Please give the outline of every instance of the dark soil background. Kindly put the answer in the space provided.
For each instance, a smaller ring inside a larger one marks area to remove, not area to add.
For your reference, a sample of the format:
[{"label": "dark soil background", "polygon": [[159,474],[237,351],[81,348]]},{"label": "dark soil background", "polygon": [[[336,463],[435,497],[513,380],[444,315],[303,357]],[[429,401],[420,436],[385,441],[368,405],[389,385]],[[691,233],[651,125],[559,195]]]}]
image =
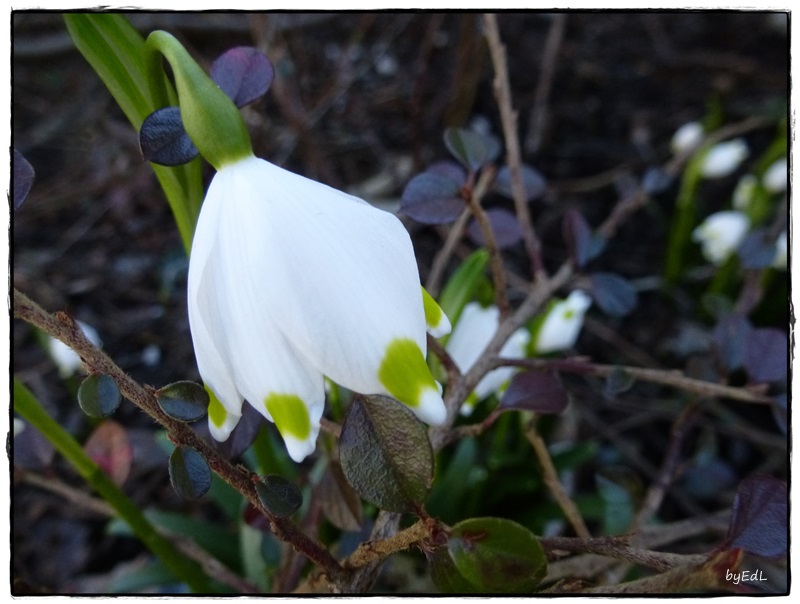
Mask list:
[{"label": "dark soil background", "polygon": [[[197,378],[185,306],[186,259],[168,207],[149,166],[139,156],[136,135],[96,75],[73,47],[58,14],[20,12],[13,14],[13,144],[33,165],[37,176],[29,198],[12,218],[13,285],[51,311],[64,310],[98,329],[106,352],[139,382],[156,385]],[[568,12],[563,39],[552,62],[553,82],[541,131],[532,119],[553,15],[535,12],[499,15],[526,162],[544,173],[550,185],[545,198],[531,207],[549,267],[556,267],[566,253],[560,224],[566,208],[578,207],[593,226],[602,221],[631,180],[670,158],[669,139],[680,124],[703,117],[712,102],[722,109],[726,123],[785,111],[788,92],[788,17],[784,14],[729,12]],[[492,69],[476,15],[468,13],[340,13],[324,14],[129,14],[140,33],[162,28],[178,36],[206,67],[224,50],[241,44],[264,48],[285,82],[246,112],[257,154],[305,175],[357,193],[384,207],[395,208],[404,183],[429,163],[448,157],[441,137],[445,127],[475,125],[502,134],[492,90]],[[106,580],[143,559],[139,544],[105,534],[105,517],[84,500],[70,500],[46,487],[61,483],[79,492],[82,483],[30,433],[14,451],[12,518],[12,577],[23,585],[63,593],[102,591]],[[640,308],[621,322],[594,313],[577,349],[601,362],[683,368],[684,362],[666,345],[698,311],[685,300],[643,295]],[[659,274],[677,186],[673,184],[623,227],[597,266],[636,279]],[[13,321],[13,371],[66,427],[84,440],[93,427],[74,402],[78,376],[65,385],[28,325]],[[127,402],[113,418],[129,430],[135,462],[123,488],[142,505],[202,514],[202,502],[186,505],[170,490],[164,451],[154,443],[154,426]],[[757,468],[785,479],[786,451],[768,444],[731,460],[732,479],[723,480],[718,499],[729,501],[735,483]],[[654,414],[625,436],[638,453],[658,465],[669,424]],[[441,238],[439,230],[410,223],[424,279]],[[706,192],[704,213],[725,207],[738,177],[717,181]],[[749,422],[768,439],[782,440],[769,412],[749,411],[733,423]],[[760,309],[760,325],[787,327],[786,299]],[[754,158],[770,144],[775,131],[774,125],[746,133]],[[594,416],[606,426],[646,405]],[[509,260],[524,258],[521,248],[509,251]],[[719,506],[696,501],[699,510]]]}]

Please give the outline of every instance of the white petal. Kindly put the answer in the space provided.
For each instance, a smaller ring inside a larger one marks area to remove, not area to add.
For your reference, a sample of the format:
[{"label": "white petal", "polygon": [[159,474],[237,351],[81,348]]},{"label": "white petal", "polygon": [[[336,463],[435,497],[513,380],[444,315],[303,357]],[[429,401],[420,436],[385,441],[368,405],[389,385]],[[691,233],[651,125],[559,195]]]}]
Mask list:
[{"label": "white petal", "polygon": [[566,299],[558,302],[552,306],[536,334],[536,344],[535,349],[537,353],[541,354],[563,350],[571,348],[576,342],[583,324],[585,314],[591,304],[591,296],[580,290],[574,290]]},{"label": "white petal", "polygon": [[737,169],[743,160],[748,156],[749,152],[747,145],[743,139],[728,140],[717,144],[708,151],[703,161],[701,168],[702,175],[708,178],[720,178],[728,175]]},{"label": "white petal", "polygon": [[763,174],[762,181],[766,189],[773,193],[778,193],[786,191],[788,183],[788,159],[784,157],[772,163]]},{"label": "white petal", "polygon": [[702,245],[702,251],[707,260],[716,265],[723,263],[729,256],[735,252],[744,240],[750,227],[750,221],[744,213],[736,211],[722,211],[710,215],[694,230],[692,235],[693,239]]}]

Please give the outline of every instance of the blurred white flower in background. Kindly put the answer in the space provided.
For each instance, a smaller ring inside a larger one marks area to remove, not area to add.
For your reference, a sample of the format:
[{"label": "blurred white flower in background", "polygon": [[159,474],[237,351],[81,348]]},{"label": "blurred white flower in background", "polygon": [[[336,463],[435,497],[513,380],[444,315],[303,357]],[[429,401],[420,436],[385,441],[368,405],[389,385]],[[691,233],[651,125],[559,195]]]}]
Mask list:
[{"label": "blurred white flower in background", "polygon": [[776,253],[772,265],[773,267],[784,271],[787,267],[787,253],[788,243],[786,230],[779,235],[776,241],[775,248],[776,246]]},{"label": "blurred white flower in background", "polygon": [[765,189],[772,193],[780,193],[787,190],[788,182],[788,162],[785,156],[770,165],[764,173],[762,179]]},{"label": "blurred white flower in background", "polygon": [[593,302],[591,298],[587,293],[580,290],[573,290],[566,299],[558,301],[550,306],[543,320],[534,331],[534,342],[533,349],[536,354],[544,354],[568,349],[573,347],[578,337],[584,321],[585,314]]},{"label": "blurred white flower in background", "polygon": [[[481,355],[496,332],[499,324],[499,309],[495,306],[483,307],[475,301],[465,306],[447,343],[446,349],[457,366],[462,373],[469,371]],[[471,413],[475,404],[493,394],[500,394],[504,389],[517,368],[511,367],[500,367],[487,373],[479,383],[462,408],[460,413],[467,415]],[[524,358],[530,337],[526,329],[521,328],[512,335],[502,348],[499,357],[518,359]]]},{"label": "blurred white flower in background", "polygon": [[[51,336],[47,336],[47,351],[57,368],[61,378],[67,378],[75,374],[82,366],[82,362],[78,354],[65,344]],[[100,347],[102,343],[98,333],[93,327],[81,321],[76,321],[84,334],[95,346]]]},{"label": "blurred white flower in background", "polygon": [[726,261],[738,248],[745,238],[750,227],[750,221],[744,213],[732,210],[718,212],[707,217],[692,233],[693,240],[701,244],[704,257],[713,264],[719,265]]},{"label": "blurred white flower in background", "polygon": [[724,177],[734,172],[748,156],[749,151],[744,139],[738,138],[733,140],[721,142],[713,146],[706,154],[701,167],[701,172],[704,177],[709,178],[719,178]]},{"label": "blurred white flower in background", "polygon": [[673,135],[671,142],[671,148],[674,154],[678,154],[690,151],[698,147],[703,139],[704,134],[704,130],[702,126],[699,122],[689,122],[680,126]]}]

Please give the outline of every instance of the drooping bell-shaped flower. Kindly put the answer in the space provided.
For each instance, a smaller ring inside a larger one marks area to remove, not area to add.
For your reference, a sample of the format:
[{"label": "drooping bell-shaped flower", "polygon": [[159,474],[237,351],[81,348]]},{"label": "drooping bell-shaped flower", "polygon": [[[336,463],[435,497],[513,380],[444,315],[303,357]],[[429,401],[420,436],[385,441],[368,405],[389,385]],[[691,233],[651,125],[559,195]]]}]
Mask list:
[{"label": "drooping bell-shaped flower", "polygon": [[673,153],[677,154],[691,151],[699,146],[702,141],[704,134],[704,130],[702,124],[696,121],[692,121],[684,124],[675,131],[671,140],[670,145]]},{"label": "drooping bell-shaped flower", "polygon": [[579,335],[583,325],[585,314],[591,305],[592,299],[588,294],[580,290],[573,290],[566,299],[557,301],[549,306],[544,317],[534,323],[532,342],[532,349],[535,354],[545,354],[569,349],[573,347]]},{"label": "drooping bell-shaped flower", "polygon": [[[470,302],[464,308],[445,347],[456,365],[462,373],[469,371],[481,355],[487,345],[496,333],[499,323],[499,309],[495,306],[483,307],[476,302]],[[512,367],[499,367],[487,373],[477,385],[460,410],[463,415],[469,415],[477,403],[492,394],[499,394],[503,391],[516,369]],[[506,342],[499,353],[501,357],[516,359],[524,358],[530,337],[529,332],[521,327]]]},{"label": "drooping bell-shaped flower", "polygon": [[749,153],[747,145],[743,139],[739,138],[733,140],[721,142],[711,147],[705,156],[701,168],[701,172],[704,177],[709,178],[721,178],[730,174],[736,170]]},{"label": "drooping bell-shaped flower", "polygon": [[707,217],[693,232],[692,236],[695,241],[701,244],[704,257],[713,264],[719,265],[726,261],[738,248],[744,240],[750,228],[750,219],[742,212],[733,210],[717,212]]},{"label": "drooping bell-shaped flower", "polygon": [[215,122],[206,116],[194,123],[196,112],[223,111],[231,121],[231,108],[203,83],[202,94],[212,96],[221,109],[205,103],[185,109],[184,96],[199,94],[192,82],[182,89],[180,72],[189,56],[171,47],[165,54],[175,69],[184,126],[199,150],[217,169],[203,204],[192,243],[188,281],[189,319],[199,371],[210,393],[209,428],[216,440],[226,440],[239,420],[244,399],[278,427],[291,457],[298,462],[313,452],[325,401],[324,376],[355,393],[389,395],[408,406],[423,422],[441,424],[446,414],[439,387],[426,364],[426,329],[439,336],[449,332],[449,322],[432,298],[422,289],[410,236],[397,218],[360,199],[285,170],[241,150],[243,145],[206,137],[203,130]]}]

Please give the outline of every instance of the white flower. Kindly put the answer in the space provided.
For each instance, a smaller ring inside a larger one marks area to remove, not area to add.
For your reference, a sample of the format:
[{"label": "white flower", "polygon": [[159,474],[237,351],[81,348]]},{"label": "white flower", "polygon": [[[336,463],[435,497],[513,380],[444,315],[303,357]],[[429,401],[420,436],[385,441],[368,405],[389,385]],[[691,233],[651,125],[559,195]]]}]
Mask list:
[{"label": "white flower", "polygon": [[190,324],[199,370],[212,396],[209,408],[209,429],[216,440],[226,440],[240,418],[243,399],[276,425],[292,458],[298,462],[313,452],[325,401],[324,376],[357,393],[390,395],[405,404],[423,421],[439,425],[446,415],[440,391],[425,362],[427,317],[433,334],[449,333],[449,322],[433,300],[421,289],[415,257],[408,233],[396,217],[361,200],[251,156],[222,167],[214,177],[204,201],[193,240],[188,280],[188,305]]},{"label": "white flower", "polygon": [[698,122],[688,122],[676,130],[671,140],[671,149],[675,155],[692,150],[699,146],[703,138],[704,132],[703,126]]},{"label": "white flower", "polygon": [[702,175],[707,178],[720,178],[728,175],[735,171],[741,163],[749,154],[748,148],[744,140],[740,138],[729,141],[722,142],[717,144],[710,149],[705,156],[701,169]]},{"label": "white flower", "polygon": [[[57,368],[61,378],[67,378],[75,374],[82,366],[82,361],[78,354],[71,348],[59,340],[48,335],[47,346],[47,351]],[[102,345],[98,332],[91,326],[81,321],[75,321],[90,342],[99,347]]]},{"label": "white flower", "polygon": [[[495,306],[483,307],[475,302],[470,302],[464,308],[445,347],[458,368],[463,374],[471,369],[495,334],[499,324],[499,309]],[[514,367],[499,367],[487,373],[476,386],[473,393],[461,409],[462,414],[467,415],[471,412],[475,404],[493,394],[500,394],[516,370]],[[499,353],[501,357],[518,359],[524,358],[529,340],[528,330],[520,328],[506,342]]]},{"label": "white flower", "polygon": [[788,182],[788,165],[787,158],[784,157],[771,164],[764,173],[762,177],[762,181],[765,188],[772,193],[780,193],[786,191]]},{"label": "white flower", "polygon": [[736,251],[745,238],[750,227],[750,221],[744,213],[737,211],[721,211],[707,217],[692,233],[693,240],[702,245],[702,252],[706,259],[716,265],[722,264],[732,254]]},{"label": "white flower", "polygon": [[25,422],[22,419],[14,417],[13,422],[13,437],[18,435],[25,430],[26,426]]},{"label": "white flower", "polygon": [[753,200],[758,184],[758,179],[752,174],[746,174],[741,177],[733,193],[732,201],[732,205],[735,210],[746,211]]},{"label": "white flower", "polygon": [[549,306],[547,312],[533,330],[534,352],[538,354],[542,354],[569,349],[574,346],[583,324],[585,314],[592,302],[591,297],[581,290],[573,290],[566,299],[557,301]]},{"label": "white flower", "polygon": [[787,267],[787,249],[788,245],[787,240],[787,234],[785,230],[778,237],[775,244],[776,252],[772,264],[773,267],[778,269],[785,270]]}]

